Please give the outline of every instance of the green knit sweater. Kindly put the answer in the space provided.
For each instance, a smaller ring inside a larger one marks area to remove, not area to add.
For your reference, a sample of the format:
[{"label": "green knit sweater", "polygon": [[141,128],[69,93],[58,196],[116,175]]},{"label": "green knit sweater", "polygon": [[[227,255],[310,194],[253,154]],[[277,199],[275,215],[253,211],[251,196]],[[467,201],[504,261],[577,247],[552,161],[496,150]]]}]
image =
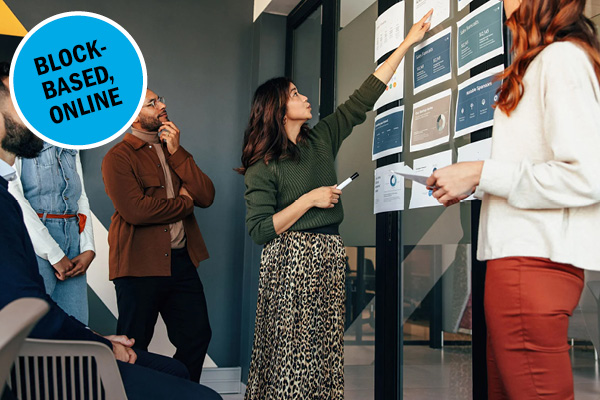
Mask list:
[{"label": "green knit sweater", "polygon": [[[334,161],[343,140],[350,135],[354,126],[364,122],[367,114],[387,86],[372,74],[353,95],[332,114],[323,119],[310,130],[308,140],[301,142],[298,146],[300,157],[295,161],[288,159],[272,161],[267,165],[263,162],[257,162],[248,168],[245,175],[245,198],[247,207],[246,222],[248,230],[253,240],[259,244],[267,243],[278,236],[273,227],[273,215],[287,207],[304,194],[318,187],[335,185],[337,181]],[[314,207],[304,214],[289,230],[296,231],[311,229],[341,223],[343,219],[343,208],[341,201],[333,207],[326,209]]]}]

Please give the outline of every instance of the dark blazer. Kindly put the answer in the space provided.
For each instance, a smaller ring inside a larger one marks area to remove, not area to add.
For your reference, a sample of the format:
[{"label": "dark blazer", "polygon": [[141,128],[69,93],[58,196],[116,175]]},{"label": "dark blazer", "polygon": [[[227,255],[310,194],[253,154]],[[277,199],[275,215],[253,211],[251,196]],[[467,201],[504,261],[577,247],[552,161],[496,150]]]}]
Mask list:
[{"label": "dark blazer", "polygon": [[[208,252],[193,212],[194,206],[207,207],[212,204],[215,194],[214,186],[209,177],[200,170],[191,155],[182,146],[172,155],[164,148],[167,163],[171,171],[173,187],[176,197],[167,199],[167,191],[165,187],[165,175],[153,144],[147,143],[128,132],[122,141],[109,150],[102,162],[102,173],[106,191],[116,209],[111,221],[108,238],[109,246],[109,280],[121,277],[171,276],[171,239],[168,225],[182,220],[187,242],[187,251],[196,268],[202,260],[208,259]],[[182,184],[187,189],[193,199],[178,194]]]},{"label": "dark blazer", "polygon": [[21,209],[14,197],[8,191],[8,182],[0,176],[0,309],[14,300],[25,297],[31,297],[43,299],[49,303],[51,309],[36,325],[29,336],[33,338],[48,339],[79,340],[87,340],[101,342],[112,348],[109,341],[89,330],[86,326],[64,312],[46,293],[42,277],[39,273],[37,261],[31,241],[25,226]]}]

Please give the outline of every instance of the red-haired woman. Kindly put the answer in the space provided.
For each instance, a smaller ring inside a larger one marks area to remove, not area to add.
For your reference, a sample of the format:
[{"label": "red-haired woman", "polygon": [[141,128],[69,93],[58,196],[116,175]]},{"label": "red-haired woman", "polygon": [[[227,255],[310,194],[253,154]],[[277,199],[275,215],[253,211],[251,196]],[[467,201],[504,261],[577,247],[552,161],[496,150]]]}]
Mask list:
[{"label": "red-haired woman", "polygon": [[245,174],[246,223],[251,236],[256,243],[265,245],[262,253],[253,351],[245,400],[315,400],[319,399],[342,400],[344,396],[343,358],[345,267],[346,257],[343,243],[338,233],[338,226],[343,219],[334,161],[342,142],[351,132],[354,126],[363,122],[410,47],[421,40],[431,24],[426,22],[431,12],[413,26],[404,41],[375,73],[369,77],[355,93],[331,115],[323,119],[311,129],[305,124],[312,117],[310,104],[288,78],[275,78],[258,87],[254,96],[249,123],[245,133],[240,173]]},{"label": "red-haired woman", "polygon": [[507,24],[513,33],[515,60],[505,71],[494,118],[492,158],[484,162],[460,163],[435,171],[426,183],[438,189],[433,194],[441,203],[449,205],[465,197],[476,185],[484,193],[479,230],[478,259],[488,260],[485,290],[485,312],[488,329],[488,379],[490,399],[574,399],[573,381],[567,342],[568,318],[578,303],[584,282],[583,269],[600,270],[600,262],[595,250],[600,242],[600,234],[595,224],[600,221],[600,61],[600,47],[594,26],[583,14],[585,0],[504,0]]}]

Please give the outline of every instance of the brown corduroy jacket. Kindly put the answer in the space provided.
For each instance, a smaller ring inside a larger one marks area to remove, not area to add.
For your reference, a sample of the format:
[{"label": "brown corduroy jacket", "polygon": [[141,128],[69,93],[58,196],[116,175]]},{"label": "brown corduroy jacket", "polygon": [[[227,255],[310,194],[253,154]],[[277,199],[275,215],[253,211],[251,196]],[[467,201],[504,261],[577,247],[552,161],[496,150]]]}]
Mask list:
[{"label": "brown corduroy jacket", "polygon": [[108,234],[109,250],[109,280],[121,277],[171,276],[171,241],[169,224],[182,220],[187,240],[187,250],[194,265],[198,266],[200,262],[208,258],[208,252],[193,212],[195,206],[206,208],[214,201],[215,190],[211,179],[199,169],[193,158],[182,146],[172,155],[164,147],[164,153],[172,175],[174,193],[178,193],[182,184],[192,196],[193,201],[185,196],[178,195],[174,198],[168,199],[165,184],[165,175],[153,144],[147,143],[131,134],[127,133],[122,141],[115,145],[104,158],[102,164],[102,173],[106,191],[115,208]]}]

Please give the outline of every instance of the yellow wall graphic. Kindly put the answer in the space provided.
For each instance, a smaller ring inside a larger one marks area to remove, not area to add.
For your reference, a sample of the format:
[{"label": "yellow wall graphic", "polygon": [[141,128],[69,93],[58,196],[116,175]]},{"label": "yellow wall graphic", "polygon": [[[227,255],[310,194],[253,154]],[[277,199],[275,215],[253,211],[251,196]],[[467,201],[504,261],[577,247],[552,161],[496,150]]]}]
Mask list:
[{"label": "yellow wall graphic", "polygon": [[22,37],[26,35],[27,31],[21,23],[9,8],[3,0],[0,0],[0,35],[5,35]]}]

